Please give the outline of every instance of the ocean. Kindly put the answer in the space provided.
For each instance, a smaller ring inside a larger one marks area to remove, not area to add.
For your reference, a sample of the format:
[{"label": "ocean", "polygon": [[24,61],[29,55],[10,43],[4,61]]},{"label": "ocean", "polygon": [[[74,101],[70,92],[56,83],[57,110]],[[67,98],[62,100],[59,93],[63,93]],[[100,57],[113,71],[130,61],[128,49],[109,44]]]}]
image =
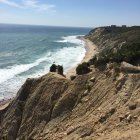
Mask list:
[{"label": "ocean", "polygon": [[49,72],[49,68],[53,63],[63,65],[65,74],[70,68],[75,66],[82,60],[85,55],[86,51],[84,47],[84,42],[78,39],[77,40],[77,36],[82,36],[88,33],[90,30],[89,28],[85,28],[63,27],[37,26],[25,25],[16,25],[0,24],[0,100],[4,100],[9,99],[14,97],[19,89],[23,84],[27,78],[33,78],[38,77],[45,74]]}]

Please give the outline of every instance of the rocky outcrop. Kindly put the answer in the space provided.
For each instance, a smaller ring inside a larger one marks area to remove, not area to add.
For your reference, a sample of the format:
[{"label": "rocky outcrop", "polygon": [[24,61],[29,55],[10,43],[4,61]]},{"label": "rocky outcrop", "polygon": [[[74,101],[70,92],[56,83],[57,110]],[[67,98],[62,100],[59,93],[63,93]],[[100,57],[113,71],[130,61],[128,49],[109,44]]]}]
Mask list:
[{"label": "rocky outcrop", "polygon": [[121,65],[121,67],[120,68],[122,72],[129,73],[140,73],[140,67],[137,67],[126,62],[122,62]]},{"label": "rocky outcrop", "polygon": [[[81,89],[84,88],[85,82],[84,82],[82,87],[78,87],[74,85],[68,80],[61,76],[53,73],[49,74],[37,79],[27,79],[25,83],[21,88],[17,94],[17,96],[13,102],[10,105],[7,111],[1,115],[1,121],[2,119],[0,126],[1,126],[0,131],[0,139],[4,138],[2,137],[7,137],[8,139],[13,140],[19,137],[21,138],[26,136],[31,137],[33,132],[33,135],[37,130],[41,131],[39,125],[42,125],[41,130],[43,125],[45,126],[48,122],[64,113],[68,113],[72,110],[76,103],[78,98],[78,93],[75,91],[79,90],[83,90]],[[79,84],[78,82],[77,85]]]}]

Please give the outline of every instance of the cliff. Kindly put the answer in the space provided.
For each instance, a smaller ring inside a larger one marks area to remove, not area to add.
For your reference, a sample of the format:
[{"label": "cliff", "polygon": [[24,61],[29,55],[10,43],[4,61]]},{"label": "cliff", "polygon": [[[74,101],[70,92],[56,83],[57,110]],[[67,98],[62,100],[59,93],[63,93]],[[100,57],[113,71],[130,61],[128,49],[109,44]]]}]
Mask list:
[{"label": "cliff", "polygon": [[102,50],[106,48],[110,49],[113,48],[118,48],[124,44],[140,43],[140,39],[139,41],[140,35],[140,26],[124,27],[112,27],[108,26],[106,27],[99,27],[92,30],[88,33],[85,37],[92,41],[97,45],[100,50]]},{"label": "cliff", "polygon": [[[17,94],[14,100],[5,108],[0,111],[0,139],[17,140],[78,140],[93,140],[91,139],[100,140],[106,140],[110,139],[117,140],[125,139],[129,140],[130,139],[137,140],[140,136],[140,74],[138,71],[137,73],[122,71],[116,71],[116,68],[113,63],[107,63],[106,67],[97,67],[94,65],[90,65],[90,72],[86,74],[82,75],[77,75],[74,80],[69,80],[62,76],[55,73],[48,73],[48,74],[36,79],[27,79],[24,85],[20,89]],[[92,32],[92,35],[88,36],[89,39],[95,37],[95,31],[99,31],[100,33],[103,32],[97,29]]]},{"label": "cliff", "polygon": [[86,37],[87,38],[92,41],[97,45],[99,49],[99,53],[92,59],[91,58],[90,64],[95,65],[105,65],[108,63],[113,63],[115,62],[119,64],[124,61],[128,63],[130,63],[137,66],[140,64],[140,26],[126,27],[116,27],[112,26],[114,27],[103,27],[97,28],[91,31]]}]

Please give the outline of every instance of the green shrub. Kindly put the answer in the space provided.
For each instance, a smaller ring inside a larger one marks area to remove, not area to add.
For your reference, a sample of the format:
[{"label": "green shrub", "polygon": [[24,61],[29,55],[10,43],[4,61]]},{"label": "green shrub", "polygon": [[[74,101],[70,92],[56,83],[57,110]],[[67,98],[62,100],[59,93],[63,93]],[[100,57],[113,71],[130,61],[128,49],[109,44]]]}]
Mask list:
[{"label": "green shrub", "polygon": [[89,61],[89,65],[94,65],[97,60],[97,56],[96,55],[91,59]]},{"label": "green shrub", "polygon": [[79,75],[86,74],[90,72],[89,65],[90,64],[85,62],[83,63],[78,65],[76,69],[76,73]]},{"label": "green shrub", "polygon": [[50,72],[56,72],[57,66],[55,64],[52,64],[51,68],[50,66]]},{"label": "green shrub", "polygon": [[52,66],[50,68],[50,72],[58,72],[58,74],[63,75],[63,66],[59,65],[52,64]]},{"label": "green shrub", "polygon": [[58,73],[58,74],[63,75],[63,66],[58,65],[57,67]]},{"label": "green shrub", "polygon": [[90,60],[89,63],[94,65],[97,66],[104,65],[110,62],[122,63],[120,62],[125,61],[132,64],[137,64],[135,63],[140,62],[140,43],[127,43],[121,46],[123,47],[120,48],[116,48],[117,50],[118,51],[114,53],[113,49],[111,48],[106,48],[99,53],[98,55],[98,59],[97,60],[97,56],[93,57],[94,58]]}]

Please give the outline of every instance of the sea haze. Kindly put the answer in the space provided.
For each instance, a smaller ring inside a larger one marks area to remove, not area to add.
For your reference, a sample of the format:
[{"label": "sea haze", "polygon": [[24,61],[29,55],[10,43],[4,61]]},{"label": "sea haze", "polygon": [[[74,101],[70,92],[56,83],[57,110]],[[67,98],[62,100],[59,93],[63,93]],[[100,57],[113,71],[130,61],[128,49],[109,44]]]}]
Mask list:
[{"label": "sea haze", "polygon": [[8,99],[14,97],[20,87],[25,81],[28,78],[33,77],[37,77],[47,73],[51,64],[55,62],[57,64],[63,65],[65,72],[72,67],[78,64],[83,58],[85,54],[84,42],[78,39],[77,40],[77,36],[86,34],[91,30],[87,28],[58,27],[39,26],[17,25],[12,25],[0,24],[0,100],[4,99]]}]

